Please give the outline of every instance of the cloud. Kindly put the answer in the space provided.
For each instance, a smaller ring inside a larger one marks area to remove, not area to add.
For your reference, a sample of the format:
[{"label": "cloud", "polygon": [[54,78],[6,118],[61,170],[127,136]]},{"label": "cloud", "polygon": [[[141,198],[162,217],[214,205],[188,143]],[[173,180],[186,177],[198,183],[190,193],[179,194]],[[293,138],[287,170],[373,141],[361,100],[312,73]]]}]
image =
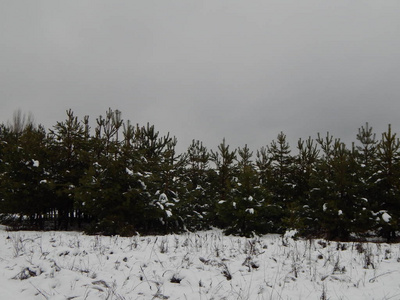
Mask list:
[{"label": "cloud", "polygon": [[400,129],[397,113],[399,109],[400,49],[399,21],[400,5],[399,1],[346,1],[324,2],[307,0],[303,1],[253,0],[244,2],[223,0],[191,1],[77,1],[16,1],[0,4],[0,41],[2,48],[0,55],[0,96],[1,102],[0,121],[6,122],[17,108],[32,112],[38,121],[48,127],[65,118],[65,109],[72,108],[80,116],[88,114],[94,119],[110,107],[121,110],[125,119],[142,124],[149,122],[164,133],[169,131],[178,137],[180,149],[184,150],[193,138],[202,140],[209,148],[215,148],[224,136],[235,147],[247,144],[254,150],[272,141],[281,130],[287,133],[293,147],[299,137],[316,136],[317,132],[331,131],[346,141],[354,140],[358,128],[367,121],[379,131],[385,130],[388,123],[392,123],[394,131]]}]

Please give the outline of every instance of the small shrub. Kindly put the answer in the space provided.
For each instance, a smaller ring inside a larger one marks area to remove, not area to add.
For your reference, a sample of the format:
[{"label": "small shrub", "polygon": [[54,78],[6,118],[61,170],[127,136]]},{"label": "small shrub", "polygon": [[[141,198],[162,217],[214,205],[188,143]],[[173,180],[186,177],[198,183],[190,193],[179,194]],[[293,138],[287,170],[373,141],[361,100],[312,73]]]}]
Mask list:
[{"label": "small shrub", "polygon": [[337,245],[336,250],[339,251],[339,250],[343,251],[347,250],[347,244],[343,243],[337,243]]},{"label": "small shrub", "polygon": [[168,239],[169,238],[165,237],[161,239],[161,242],[159,246],[160,252],[161,253],[168,253]]},{"label": "small shrub", "polygon": [[326,286],[324,283],[323,287],[322,292],[320,299],[321,300],[328,300]]},{"label": "small shrub", "polygon": [[357,243],[355,247],[357,252],[360,254],[364,253],[364,248],[362,243]]},{"label": "small shrub", "polygon": [[391,250],[390,249],[386,249],[385,252],[385,260],[391,259],[392,255],[391,254]]},{"label": "small shrub", "polygon": [[178,274],[174,274],[171,278],[170,281],[171,283],[175,283],[179,284],[182,280],[184,278],[181,278]]},{"label": "small shrub", "polygon": [[[15,276],[11,279],[18,280],[24,280],[28,279],[32,277],[35,277],[39,275],[36,271],[32,270],[28,267],[25,268]],[[40,271],[39,273],[41,273]]]},{"label": "small shrub", "polygon": [[227,266],[224,262],[222,265],[223,269],[222,273],[227,280],[230,281],[232,279],[232,275]]},{"label": "small shrub", "polygon": [[375,266],[373,260],[373,255],[371,249],[368,247],[364,253],[364,264],[363,268],[365,269],[369,269],[369,267],[372,267],[372,269],[375,269]]}]

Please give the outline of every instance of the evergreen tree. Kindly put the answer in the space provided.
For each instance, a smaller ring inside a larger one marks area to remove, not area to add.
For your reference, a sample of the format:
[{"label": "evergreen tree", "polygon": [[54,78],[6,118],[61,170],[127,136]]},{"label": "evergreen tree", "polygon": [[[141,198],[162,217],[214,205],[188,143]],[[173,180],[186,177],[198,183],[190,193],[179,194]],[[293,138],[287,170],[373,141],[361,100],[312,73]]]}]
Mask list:
[{"label": "evergreen tree", "polygon": [[249,236],[255,233],[266,233],[268,228],[266,224],[268,221],[265,214],[265,200],[258,182],[258,177],[255,165],[252,160],[252,156],[253,154],[246,145],[244,147],[237,150],[238,155],[237,159],[237,178],[236,187],[234,190],[234,195],[233,208],[231,211],[231,221],[227,229],[227,233],[232,233]]},{"label": "evergreen tree", "polygon": [[375,133],[373,133],[373,129],[367,122],[365,125],[358,129],[357,140],[360,144],[356,146],[355,156],[357,173],[357,179],[355,183],[358,195],[354,202],[355,218],[353,230],[358,233],[364,233],[370,230],[374,230],[376,226],[373,209],[377,207],[378,200],[377,189],[374,178],[377,171],[377,146],[378,142]]},{"label": "evergreen tree", "polygon": [[317,141],[323,151],[324,155],[323,159],[318,167],[315,193],[313,193],[313,197],[319,197],[320,201],[319,210],[316,211],[320,222],[322,231],[324,232],[328,239],[338,238],[343,239],[347,239],[353,227],[352,223],[355,219],[354,212],[354,202],[357,197],[356,181],[357,179],[356,166],[354,156],[351,151],[346,148],[345,144],[338,139],[333,140],[333,137],[328,134],[324,140],[318,135]]},{"label": "evergreen tree", "polygon": [[286,139],[286,135],[282,132],[277,135],[277,140],[273,140],[267,148],[267,151],[271,161],[271,171],[270,176],[268,179],[268,187],[272,194],[271,205],[276,213],[273,220],[275,228],[278,232],[283,232],[285,229],[284,221],[292,215],[293,203],[294,186],[293,179],[293,158],[290,154],[290,147]]},{"label": "evergreen tree", "polygon": [[165,215],[161,218],[165,228],[165,232],[178,231],[182,229],[184,224],[184,218],[180,215],[181,199],[180,194],[184,190],[182,186],[182,176],[185,162],[184,155],[178,155],[176,151],[177,139],[174,137],[170,139],[161,155],[160,168],[161,191],[162,193],[159,198],[159,202],[164,201],[162,205],[170,209],[165,209]]},{"label": "evergreen tree", "polygon": [[155,130],[154,126],[147,125],[142,127],[137,126],[135,134],[134,149],[137,151],[139,159],[137,162],[137,174],[140,174],[140,178],[141,186],[139,191],[139,196],[140,205],[143,209],[141,218],[145,231],[152,231],[165,232],[176,229],[178,216],[175,214],[176,206],[179,202],[178,179],[179,177],[177,173],[180,169],[181,162],[180,157],[176,155],[175,147],[177,142],[175,138],[171,138],[168,133],[166,136],[160,136],[159,132]]},{"label": "evergreen tree", "polygon": [[267,152],[267,148],[265,147],[261,147],[261,149],[257,150],[256,159],[255,163],[259,179],[259,184],[266,186],[270,177],[272,177],[272,161],[268,153]]},{"label": "evergreen tree", "polygon": [[0,213],[2,217],[17,216],[20,226],[45,229],[52,223],[56,229],[64,229],[76,224],[92,223],[87,232],[95,233],[133,235],[136,231],[144,233],[166,233],[184,230],[201,230],[216,226],[223,228],[225,232],[249,236],[255,233],[282,232],[288,228],[297,228],[303,236],[323,235],[328,238],[348,239],[351,233],[364,235],[374,231],[390,240],[396,239],[400,216],[400,142],[390,125],[378,142],[368,122],[358,130],[357,143],[348,148],[344,143],[330,135],[297,142],[298,154],[293,157],[285,135],[281,132],[269,146],[260,148],[253,162],[253,153],[247,146],[231,151],[224,139],[216,151],[208,151],[200,141],[193,141],[185,154],[179,155],[176,150],[177,140],[168,134],[163,136],[152,126],[133,126],[129,121],[123,122],[120,111],[110,109],[97,118],[93,137],[90,128],[88,115],[81,121],[68,109],[66,121],[59,122],[48,132],[41,126],[35,126],[32,118],[17,111],[9,125],[0,124]]},{"label": "evergreen tree", "polygon": [[[3,213],[19,215],[21,221],[25,218],[30,222],[22,225],[32,227],[43,229],[45,219],[49,211],[52,199],[51,190],[47,184],[48,174],[46,170],[47,163],[46,140],[46,134],[44,128],[40,126],[36,128],[30,123],[21,131],[3,131],[3,135],[6,139],[1,142],[3,150],[2,161],[4,163],[0,188],[3,198],[1,210]],[[8,133],[8,137],[4,136]]]},{"label": "evergreen tree", "polygon": [[255,163],[255,168],[258,176],[257,181],[257,187],[259,191],[261,200],[263,202],[261,208],[262,212],[259,218],[262,225],[262,232],[277,232],[280,230],[281,222],[281,207],[273,202],[273,189],[270,185],[270,181],[273,176],[273,171],[272,160],[268,152],[266,147],[262,147],[257,152]]},{"label": "evergreen tree", "polygon": [[119,132],[122,127],[123,123],[120,112],[109,109],[104,116],[100,116],[96,119],[97,125],[95,129],[95,136],[88,141],[90,146],[90,162],[83,175],[80,180],[80,186],[75,192],[76,199],[75,206],[79,208],[85,215],[89,215],[92,220],[93,224],[88,230],[90,232],[109,234],[131,234],[134,230],[131,223],[130,213],[128,205],[129,201],[128,197],[131,186],[137,184],[131,177],[130,164],[132,164],[132,158],[129,151],[132,147],[131,141],[127,140],[128,137],[132,139],[132,126],[128,123],[129,128],[124,130],[124,141],[119,141]]},{"label": "evergreen tree", "polygon": [[72,221],[76,218],[75,203],[75,190],[79,185],[80,179],[88,167],[88,156],[85,152],[88,150],[87,139],[87,132],[88,128],[83,125],[74,114],[70,108],[67,112],[67,119],[63,122],[59,122],[50,130],[49,139],[50,137],[51,166],[50,171],[57,196],[57,203],[55,209],[55,214],[58,218],[57,227],[66,229],[70,226]]},{"label": "evergreen tree", "polygon": [[400,151],[399,153],[400,145],[399,139],[396,137],[396,133],[393,133],[390,125],[388,125],[388,131],[383,133],[377,149],[378,171],[373,176],[376,186],[379,202],[374,207],[377,213],[379,222],[381,225],[381,233],[389,240],[394,239],[399,226],[400,208],[400,184],[399,180],[400,176]]},{"label": "evergreen tree", "polygon": [[185,166],[183,169],[182,180],[183,190],[179,214],[184,220],[185,226],[189,231],[210,229],[212,218],[213,199],[210,194],[209,169],[210,155],[207,149],[202,142],[193,140],[184,157],[185,162]]},{"label": "evergreen tree", "polygon": [[215,208],[216,216],[215,223],[218,227],[227,228],[231,222],[231,214],[235,207],[234,198],[234,191],[236,187],[236,168],[234,163],[236,158],[236,150],[231,151],[223,138],[223,142],[218,147],[218,152],[211,151],[211,159],[215,166],[213,174],[211,174],[213,183],[213,192],[217,201],[215,204]]},{"label": "evergreen tree", "polygon": [[311,137],[306,140],[299,139],[297,147],[299,152],[295,159],[294,182],[295,185],[294,190],[294,199],[292,212],[294,212],[288,220],[288,226],[293,226],[299,230],[301,234],[306,235],[314,234],[318,228],[315,212],[318,208],[319,201],[310,195],[313,188],[312,179],[314,176],[319,159],[319,150]]}]

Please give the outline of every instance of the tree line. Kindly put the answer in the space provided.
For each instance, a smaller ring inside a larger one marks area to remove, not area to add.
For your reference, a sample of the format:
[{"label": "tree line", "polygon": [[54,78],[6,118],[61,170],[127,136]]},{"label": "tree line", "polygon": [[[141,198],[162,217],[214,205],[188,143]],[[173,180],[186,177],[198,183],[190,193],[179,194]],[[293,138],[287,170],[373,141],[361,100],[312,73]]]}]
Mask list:
[{"label": "tree line", "polygon": [[280,132],[270,144],[253,153],[247,146],[231,149],[224,139],[215,150],[208,150],[201,141],[193,140],[184,154],[176,151],[177,139],[168,134],[163,136],[151,125],[141,126],[122,119],[120,111],[109,109],[104,116],[97,117],[95,128],[90,128],[88,115],[81,120],[69,109],[66,118],[47,131],[42,125],[36,126],[30,119],[14,118],[14,124],[0,124],[0,210],[2,221],[19,228],[51,229],[60,230],[81,228],[90,233],[131,235],[137,233],[146,234],[204,230],[213,227],[223,228],[226,233],[244,235],[271,233],[281,233],[288,229],[297,229],[302,236],[323,236],[330,239],[349,239],[354,235],[358,237],[380,236],[393,241],[399,228],[400,206],[400,143],[390,126],[378,139],[368,123],[359,128],[356,140],[350,147],[328,133],[304,140],[300,139],[294,149],[290,148],[284,133]]}]

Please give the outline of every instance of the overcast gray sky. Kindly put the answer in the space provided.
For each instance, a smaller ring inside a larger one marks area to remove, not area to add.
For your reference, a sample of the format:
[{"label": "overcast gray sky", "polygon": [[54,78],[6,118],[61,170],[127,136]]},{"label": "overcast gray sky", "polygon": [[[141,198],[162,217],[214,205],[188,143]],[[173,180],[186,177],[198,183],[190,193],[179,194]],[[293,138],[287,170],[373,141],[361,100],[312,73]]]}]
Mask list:
[{"label": "overcast gray sky", "polygon": [[36,1],[0,0],[0,122],[7,123],[16,109],[32,113],[36,121],[48,128],[65,119],[65,110],[72,108],[79,117],[90,114],[92,127],[97,117],[109,108],[121,110],[123,118],[143,125],[150,122],[162,133],[170,132],[177,137],[179,150],[185,150],[193,139],[200,139],[208,148],[215,149],[224,137],[232,147],[247,145],[254,151],[271,142],[281,130],[286,133],[293,149],[298,138],[311,136],[328,131],[347,142],[355,140],[357,129],[367,122],[380,134],[390,122],[396,132],[400,131],[400,0],[372,1],[252,0],[240,1],[230,0],[88,1],[84,0]]}]

